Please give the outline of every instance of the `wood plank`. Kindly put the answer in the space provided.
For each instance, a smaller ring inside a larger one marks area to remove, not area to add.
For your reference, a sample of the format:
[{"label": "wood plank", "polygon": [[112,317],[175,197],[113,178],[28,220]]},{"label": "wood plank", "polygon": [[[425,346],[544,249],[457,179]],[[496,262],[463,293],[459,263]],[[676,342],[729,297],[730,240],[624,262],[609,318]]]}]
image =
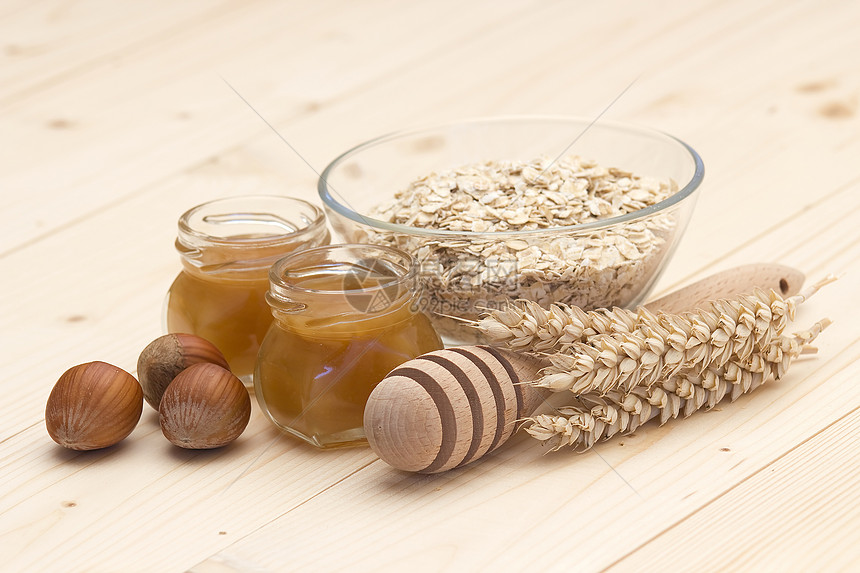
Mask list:
[{"label": "wood plank", "polygon": [[71,452],[57,447],[46,439],[43,427],[31,428],[5,443],[0,458],[0,544],[4,549],[4,568],[13,571],[85,570],[122,571],[183,570],[215,551],[285,513],[371,462],[374,458],[366,448],[325,454],[295,440],[285,439],[255,410],[255,415],[243,436],[226,448],[200,452],[179,450],[162,437],[154,411],[148,410],[134,435],[116,447],[90,452]]},{"label": "wood plank", "polygon": [[[145,88],[137,66],[130,64],[117,71],[115,80],[104,85],[105,72],[89,74],[75,86],[68,86],[27,102],[29,114],[41,116],[46,124],[52,123],[60,96],[64,108],[78,109],[77,113],[88,119],[80,121],[72,117],[71,124],[76,128],[62,130],[37,139],[39,147],[45,151],[58,151],[67,159],[63,163],[47,166],[40,162],[22,175],[15,176],[36,155],[24,145],[17,157],[9,157],[9,188],[25,188],[28,192],[19,195],[35,200],[60,177],[65,181],[70,194],[78,198],[75,205],[59,205],[58,211],[65,215],[81,211],[77,204],[83,198],[85,205],[96,198],[107,201],[116,196],[107,196],[102,189],[133,188],[151,181],[153,165],[175,166],[173,156],[189,152],[188,131],[208,128],[233,115],[223,113],[223,109],[233,109],[245,121],[249,118],[225,89],[216,81],[204,81],[198,77],[180,85],[169,84],[167,88],[158,90],[170,92],[159,97],[158,109],[152,109],[153,97],[149,95],[144,106],[132,94]],[[548,37],[554,40],[538,53],[538,63],[546,59],[551,63],[541,66],[568,64],[567,53],[581,51],[588,40],[606,36],[612,23],[608,20],[604,28],[596,28],[587,35],[574,36],[572,40],[562,32],[571,22],[565,11],[557,9],[561,17],[532,14],[531,18],[511,25],[511,29],[497,32],[477,50],[472,67],[475,73],[463,78],[456,71],[463,66],[459,52],[455,50],[437,52],[434,57],[443,59],[429,70],[411,68],[408,78],[402,76],[350,109],[347,118],[356,118],[356,109],[372,109],[376,102],[387,99],[387,94],[403,92],[396,103],[404,102],[403,112],[415,114],[410,102],[426,99],[426,93],[443,95],[445,103],[450,104],[451,94],[433,89],[426,78],[441,78],[443,85],[463,86],[463,100],[473,110],[478,102],[487,113],[486,95],[478,87],[485,84],[503,82],[511,67],[527,69],[535,64],[525,59],[520,44],[509,42],[511,34],[537,30],[549,19],[557,29]],[[609,86],[583,93],[586,100],[577,106],[566,90],[555,90],[549,95],[551,105],[539,103],[548,99],[545,87],[533,83],[529,85],[528,108],[571,113],[571,108],[596,113],[625,85],[618,81],[603,81],[598,76],[593,84]],[[240,88],[249,92],[267,114],[275,108],[274,117],[282,117],[284,107],[301,109],[309,103],[306,99],[293,106],[287,104],[282,94],[268,86],[265,94],[259,94],[247,80],[247,66],[242,65]],[[126,133],[118,136],[127,141],[128,146],[118,145],[117,137],[110,138],[112,145],[108,148],[97,143],[108,139],[108,134],[117,135],[117,127],[123,124],[121,117],[151,113],[145,124],[160,130],[149,129],[146,133]],[[180,41],[173,49],[176,54],[164,59],[170,63],[179,62],[163,71],[164,79],[155,83],[158,87],[176,76],[175,66],[186,77],[190,71],[181,55],[189,48]],[[34,221],[29,200],[15,209],[23,216],[14,218],[40,230],[51,226],[51,213],[43,213]],[[121,167],[124,161],[132,160],[131,171],[123,171],[121,180],[92,179],[92,173],[106,163]],[[402,116],[394,116],[386,121],[390,110],[386,108],[372,118],[377,125],[369,136],[403,124]],[[642,24],[631,37],[638,40],[621,48],[628,51],[653,36],[651,26]],[[344,120],[315,127],[318,134],[321,128],[337,141],[339,126],[348,125]],[[225,132],[214,134],[196,133],[191,149],[195,151],[202,140],[217,141]],[[31,120],[22,125],[19,140],[31,141],[36,125]],[[682,15],[667,25],[666,31],[685,30],[688,23]],[[226,98],[217,100],[216,106],[225,106],[208,114],[205,102],[212,101],[212,93],[221,93]],[[204,117],[189,117],[183,108],[188,100],[195,100],[196,115],[202,113]],[[140,157],[140,143],[147,143],[148,150],[159,149],[160,155]],[[317,164],[323,162],[345,147],[346,143],[331,147]],[[205,46],[231,31],[213,31],[213,39],[197,43]],[[432,103],[424,115],[430,119],[439,103]],[[655,64],[664,65],[667,54],[656,54]],[[596,71],[611,77],[601,59]],[[611,7],[596,15],[598,19],[607,20]],[[8,231],[24,238],[29,234],[13,228]],[[130,104],[117,109],[113,102],[124,102],[131,98]],[[270,78],[256,78],[252,76],[251,81],[273,83]],[[154,67],[157,62],[144,60],[139,66]],[[341,78],[344,69],[333,70],[332,77]],[[718,30],[727,24],[718,20],[714,27]],[[606,63],[617,56],[613,51],[607,55]],[[593,66],[584,67],[579,73],[588,74]],[[203,153],[192,157],[193,162],[207,155]],[[396,38],[385,37],[388,46]],[[301,74],[293,74],[293,80],[301,80]],[[295,81],[303,86],[313,82]],[[15,125],[8,128],[16,135]],[[488,66],[486,55],[493,58]],[[303,73],[320,73],[312,69]],[[81,175],[84,181],[76,185]],[[227,63],[224,68],[235,67]],[[234,126],[224,128],[229,132]],[[271,49],[271,41],[265,45]],[[154,81],[147,78],[148,85]]]},{"label": "wood plank", "polygon": [[[757,260],[776,261],[802,270],[811,279],[821,278],[828,274],[842,275],[847,267],[856,264],[856,247],[860,240],[852,225],[860,210],[860,177],[827,193],[810,206],[801,208],[793,214],[781,220],[771,220],[769,225],[745,243],[726,250],[723,255],[699,267],[686,280],[662,280],[657,292],[668,292],[686,283],[716,271]],[[838,284],[827,289],[845,291],[835,299],[848,296],[851,286]],[[718,229],[710,228],[711,233],[718,233]],[[688,256],[693,257],[694,253],[691,248]],[[703,233],[709,230],[705,228],[699,230]],[[683,243],[679,250],[686,249]]]},{"label": "wood plank", "polygon": [[[228,78],[281,119],[313,114],[319,107],[352,91],[393,77],[438,52],[453,51],[457,43],[485,32],[485,27],[511,19],[523,10],[538,13],[529,2],[507,4],[476,27],[486,11],[482,4],[470,5],[458,20],[448,18],[454,3],[434,7],[424,4],[406,4],[398,13],[401,25],[392,25],[388,0],[377,0],[372,4],[347,4],[332,12],[323,4],[265,3],[211,23],[188,35],[178,31],[126,56],[121,67],[107,62],[10,106],[0,122],[4,137],[17,143],[0,156],[0,171],[3,175],[0,205],[11,221],[0,229],[0,244],[5,252],[70,223],[100,207],[125,198],[177,171],[197,165],[219,152],[266,130],[220,78]],[[444,24],[448,44],[440,46],[434,40]],[[315,53],[309,59],[303,47],[313,44]],[[261,63],[276,60],[276,72]],[[326,22],[323,28],[304,24],[308,22]]]},{"label": "wood plank", "polygon": [[75,3],[42,0],[23,2],[13,8],[14,2],[4,2],[5,12],[0,20],[0,35],[3,39],[3,48],[0,54],[0,108],[29,97],[50,86],[54,86],[99,66],[119,61],[135,50],[156,42],[161,37],[178,33],[193,33],[194,27],[210,24],[212,20],[243,7],[241,2],[214,2],[198,1],[166,4],[155,10],[146,3],[127,2],[121,3],[98,0],[89,0]]},{"label": "wood plank", "polygon": [[860,531],[854,526],[860,501],[856,478],[860,470],[860,406],[854,409],[726,492],[610,566],[609,571],[637,571],[653,569],[710,571],[715,570],[850,570],[860,562]]}]

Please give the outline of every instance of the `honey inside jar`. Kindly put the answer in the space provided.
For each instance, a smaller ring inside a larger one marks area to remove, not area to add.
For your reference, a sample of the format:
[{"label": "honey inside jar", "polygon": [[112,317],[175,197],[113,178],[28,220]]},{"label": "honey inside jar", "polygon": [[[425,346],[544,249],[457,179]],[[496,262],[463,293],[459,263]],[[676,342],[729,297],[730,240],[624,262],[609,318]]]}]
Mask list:
[{"label": "honey inside jar", "polygon": [[329,243],[329,236],[321,210],[307,202],[287,197],[267,196],[252,196],[217,200],[191,209],[180,218],[176,247],[181,256],[183,268],[170,287],[165,308],[166,331],[196,334],[212,342],[223,353],[235,375],[250,383],[258,350],[272,321],[272,315],[265,298],[269,287],[268,272],[274,262],[292,252]]},{"label": "honey inside jar", "polygon": [[395,249],[362,245],[344,245],[309,250],[278,263],[272,270],[272,284],[268,299],[276,318],[260,349],[255,376],[255,394],[263,410],[276,425],[318,447],[326,448],[366,443],[363,428],[364,407],[373,388],[395,367],[421,354],[442,348],[442,343],[426,315],[416,310],[415,272],[409,256]]}]

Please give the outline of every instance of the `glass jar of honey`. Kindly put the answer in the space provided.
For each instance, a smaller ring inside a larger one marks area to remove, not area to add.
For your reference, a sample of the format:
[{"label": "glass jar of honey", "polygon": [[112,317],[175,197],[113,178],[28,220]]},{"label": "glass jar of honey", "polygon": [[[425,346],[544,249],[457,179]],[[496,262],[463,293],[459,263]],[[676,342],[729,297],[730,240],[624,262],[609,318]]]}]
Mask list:
[{"label": "glass jar of honey", "polygon": [[418,355],[442,348],[442,343],[426,315],[418,309],[417,267],[407,253],[390,247],[366,245],[333,245],[295,253],[277,262],[270,271],[270,288],[267,299],[275,319],[260,349],[254,377],[255,393],[262,410],[280,428],[320,448],[365,444],[363,410],[372,389],[394,368]]},{"label": "glass jar of honey", "polygon": [[175,245],[181,257],[182,269],[170,288],[165,305],[166,331],[196,334],[210,341],[223,353],[235,375],[250,385],[258,349],[272,321],[272,315],[265,298],[269,287],[268,273],[273,263],[292,252],[329,243],[330,239],[323,210],[303,200],[279,196],[245,196],[215,200],[195,207],[184,213],[178,221],[178,234]]}]

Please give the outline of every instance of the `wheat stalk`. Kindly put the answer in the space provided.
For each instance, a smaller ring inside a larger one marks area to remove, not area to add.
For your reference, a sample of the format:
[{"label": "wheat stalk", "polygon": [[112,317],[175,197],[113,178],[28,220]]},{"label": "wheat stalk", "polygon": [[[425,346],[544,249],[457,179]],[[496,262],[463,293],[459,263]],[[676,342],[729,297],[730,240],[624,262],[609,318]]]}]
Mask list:
[{"label": "wheat stalk", "polygon": [[786,372],[792,360],[809,349],[809,345],[831,321],[824,319],[809,329],[790,336],[783,336],[768,345],[767,355],[743,365],[731,360],[720,366],[710,366],[703,370],[683,368],[674,375],[650,386],[637,386],[627,391],[612,389],[603,394],[584,394],[574,397],[572,404],[558,409],[557,414],[543,414],[526,419],[525,429],[533,438],[550,443],[553,450],[569,445],[580,451],[587,450],[600,440],[608,439],[617,434],[630,433],[652,418],[659,416],[660,425],[679,416],[686,417],[703,407],[712,408],[728,394],[733,401],[763,384],[772,377],[776,380]]},{"label": "wheat stalk", "polygon": [[[772,372],[778,380],[789,367],[783,348],[795,345],[796,336],[770,335],[760,342],[755,342],[753,337],[734,335],[728,338],[725,330],[715,329],[717,343],[676,336],[667,328],[661,329],[647,326],[640,332],[595,336],[587,343],[578,342],[548,357],[550,365],[541,370],[539,378],[531,383],[536,386],[550,389],[555,392],[569,391],[575,394],[597,393],[604,394],[615,389],[629,391],[638,386],[647,386],[672,377],[683,371],[690,373],[703,373],[709,368],[720,368],[730,364],[743,369],[758,372]],[[664,317],[661,322],[682,322],[684,317]],[[829,320],[822,320],[812,330],[829,326]]]},{"label": "wheat stalk", "polygon": [[556,391],[568,390],[576,394],[596,392],[602,395],[618,387],[628,391],[637,386],[648,386],[671,377],[683,370],[703,372],[711,367],[722,367],[733,360],[742,369],[756,364],[777,362],[776,351],[785,340],[782,334],[788,322],[794,318],[797,306],[835,278],[828,277],[796,295],[785,299],[774,291],[755,290],[752,294],[709,302],[696,311],[679,314],[653,313],[642,307],[633,312],[618,308],[585,312],[577,308],[558,305],[545,309],[528,301],[517,301],[481,320],[476,326],[496,342],[503,342],[513,349],[535,352],[545,349],[553,350],[548,356],[550,364],[533,384]]},{"label": "wheat stalk", "polygon": [[534,302],[527,300],[511,301],[502,309],[492,311],[473,325],[488,339],[495,344],[503,344],[514,350],[525,350],[537,352],[544,352],[559,349],[569,344],[584,341],[594,335],[615,332],[629,332],[641,321],[639,314],[650,314],[644,307],[634,311],[619,308],[584,311],[578,307],[561,304],[553,304],[547,310]]},{"label": "wheat stalk", "polygon": [[526,432],[542,441],[549,441],[555,449],[569,445],[581,450],[590,448],[596,441],[632,431],[656,415],[662,423],[681,415],[685,417],[704,407],[712,408],[727,395],[733,400],[771,379],[780,379],[797,356],[811,350],[810,344],[831,322],[825,318],[806,330],[790,336],[783,333],[799,305],[836,277],[829,276],[794,296],[785,298],[774,291],[756,290],[750,294],[708,302],[694,311],[677,314],[647,311],[643,306],[634,311],[616,308],[587,311],[564,305],[553,305],[546,309],[530,301],[515,301],[483,318],[475,326],[492,341],[518,351],[543,354],[551,363],[532,384],[552,390],[573,392],[572,402],[554,414],[542,414],[526,420]]},{"label": "wheat stalk", "polygon": [[[643,325],[654,325],[663,313],[653,313],[642,307],[632,310],[617,308],[586,311],[574,306],[555,304],[546,309],[534,302],[526,300],[511,301],[502,309],[492,311],[473,325],[493,344],[502,344],[514,350],[541,352],[555,351],[577,342],[587,342],[591,337],[602,334],[632,332]],[[829,276],[800,293],[786,299],[774,291],[755,290],[752,294],[732,299],[716,300],[706,304],[694,314],[701,313],[704,324],[697,322],[695,330],[684,332],[683,335],[700,338],[711,335],[715,329],[742,320],[742,324],[753,331],[757,343],[774,332],[781,333],[788,320],[793,320],[796,307],[825,285],[836,279]],[[720,324],[718,319],[723,319],[725,324]]]}]

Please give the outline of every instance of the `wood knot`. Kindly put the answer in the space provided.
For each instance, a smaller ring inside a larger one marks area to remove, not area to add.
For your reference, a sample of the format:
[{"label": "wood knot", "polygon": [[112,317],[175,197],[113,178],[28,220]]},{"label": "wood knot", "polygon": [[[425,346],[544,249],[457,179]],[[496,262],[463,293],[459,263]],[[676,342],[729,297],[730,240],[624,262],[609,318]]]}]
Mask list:
[{"label": "wood knot", "polygon": [[74,122],[66,119],[60,118],[54,118],[56,119],[49,120],[46,125],[49,129],[62,130],[70,129],[75,126]]},{"label": "wood knot", "polygon": [[434,151],[445,147],[446,143],[444,137],[438,136],[428,136],[414,141],[412,145],[413,151],[420,153]]},{"label": "wood knot", "polygon": [[824,105],[819,110],[819,114],[829,119],[844,119],[852,117],[855,112],[855,105],[845,102],[835,101]]},{"label": "wood knot", "polygon": [[817,80],[803,83],[796,86],[795,90],[800,93],[815,93],[823,91],[834,86],[835,82],[832,80]]}]

